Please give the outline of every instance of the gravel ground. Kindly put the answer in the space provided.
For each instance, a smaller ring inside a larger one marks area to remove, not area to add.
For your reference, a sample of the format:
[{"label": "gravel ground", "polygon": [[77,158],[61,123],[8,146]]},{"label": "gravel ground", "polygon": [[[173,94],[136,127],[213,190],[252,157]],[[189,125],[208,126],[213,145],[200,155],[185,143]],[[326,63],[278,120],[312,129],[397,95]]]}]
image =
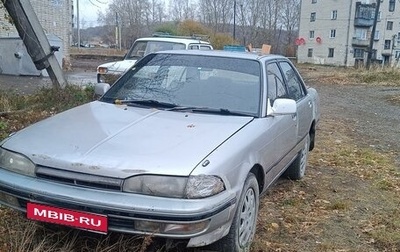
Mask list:
[{"label": "gravel ground", "polygon": [[353,128],[353,134],[357,134],[358,144],[386,151],[394,151],[397,157],[397,160],[400,164],[400,106],[389,103],[387,97],[393,95],[400,95],[400,87],[390,87],[357,85],[330,85],[314,83],[308,83],[317,89],[320,95],[321,101],[321,112],[323,118],[335,119],[348,122]]}]

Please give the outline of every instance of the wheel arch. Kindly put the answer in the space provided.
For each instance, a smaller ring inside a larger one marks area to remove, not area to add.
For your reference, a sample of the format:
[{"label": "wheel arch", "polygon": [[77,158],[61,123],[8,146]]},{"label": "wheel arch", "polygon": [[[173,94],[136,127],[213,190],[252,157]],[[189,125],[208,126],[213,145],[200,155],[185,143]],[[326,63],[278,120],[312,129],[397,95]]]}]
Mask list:
[{"label": "wheel arch", "polygon": [[255,164],[249,172],[254,174],[256,178],[258,183],[259,191],[260,193],[264,191],[263,190],[265,186],[265,178],[264,171],[261,165],[259,164]]},{"label": "wheel arch", "polygon": [[313,150],[315,146],[315,142],[316,128],[316,122],[317,121],[313,120],[310,127],[309,133],[310,137],[310,140],[309,151],[312,151]]}]

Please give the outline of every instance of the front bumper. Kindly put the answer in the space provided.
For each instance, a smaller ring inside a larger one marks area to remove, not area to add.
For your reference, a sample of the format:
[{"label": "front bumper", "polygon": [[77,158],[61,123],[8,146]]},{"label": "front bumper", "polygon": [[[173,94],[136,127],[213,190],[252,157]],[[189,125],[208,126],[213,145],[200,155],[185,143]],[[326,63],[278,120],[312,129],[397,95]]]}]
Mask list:
[{"label": "front bumper", "polygon": [[[150,196],[80,187],[57,183],[41,179],[29,177],[0,169],[0,204],[25,212],[28,201],[46,205],[98,214],[106,215],[108,219],[108,230],[111,231],[135,234],[150,234],[156,236],[177,239],[190,239],[188,246],[201,246],[209,244],[221,238],[228,233],[236,208],[236,194],[227,192],[208,198],[195,200],[168,198]],[[147,231],[136,229],[138,221],[159,224],[197,225],[201,223],[208,223],[202,229],[191,233],[176,233],[160,232],[155,230]]]}]

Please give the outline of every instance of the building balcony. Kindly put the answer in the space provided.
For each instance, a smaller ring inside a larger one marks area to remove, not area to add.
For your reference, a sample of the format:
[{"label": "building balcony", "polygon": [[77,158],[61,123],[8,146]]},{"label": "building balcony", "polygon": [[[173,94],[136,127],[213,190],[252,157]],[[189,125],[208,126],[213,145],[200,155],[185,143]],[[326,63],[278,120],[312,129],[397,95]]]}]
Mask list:
[{"label": "building balcony", "polygon": [[374,23],[374,19],[361,17],[356,17],[354,21],[354,26],[359,27],[372,27]]},{"label": "building balcony", "polygon": [[354,26],[363,27],[369,27],[373,26],[374,22],[376,4],[364,4],[360,2],[356,2],[356,10],[355,15]]},{"label": "building balcony", "polygon": [[352,44],[353,46],[364,47],[368,47],[369,45],[369,40],[365,39],[361,39],[353,37],[352,40]]},{"label": "building balcony", "polygon": [[383,56],[391,56],[393,52],[391,49],[383,49],[381,53]]}]

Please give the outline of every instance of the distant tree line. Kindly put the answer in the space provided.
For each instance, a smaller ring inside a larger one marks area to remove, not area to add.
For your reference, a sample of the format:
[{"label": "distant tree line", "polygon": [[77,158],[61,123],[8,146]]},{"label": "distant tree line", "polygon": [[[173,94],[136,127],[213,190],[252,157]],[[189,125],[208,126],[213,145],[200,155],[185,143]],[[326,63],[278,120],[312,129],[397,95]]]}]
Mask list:
[{"label": "distant tree line", "polygon": [[[259,47],[263,44],[271,44],[273,52],[290,55],[294,54],[294,42],[298,32],[300,12],[300,0],[170,0],[168,6],[164,0],[112,0],[106,12],[99,15],[99,21],[102,25],[104,32],[101,38],[107,43],[115,43],[116,26],[120,27],[122,37],[121,41],[122,47],[129,47],[136,38],[150,35],[156,31],[162,31],[178,35],[192,35],[189,33],[205,33],[210,36],[216,47],[221,47],[220,43],[233,43],[245,45],[251,44],[255,47]],[[234,24],[235,22],[235,41],[233,41]]]}]

